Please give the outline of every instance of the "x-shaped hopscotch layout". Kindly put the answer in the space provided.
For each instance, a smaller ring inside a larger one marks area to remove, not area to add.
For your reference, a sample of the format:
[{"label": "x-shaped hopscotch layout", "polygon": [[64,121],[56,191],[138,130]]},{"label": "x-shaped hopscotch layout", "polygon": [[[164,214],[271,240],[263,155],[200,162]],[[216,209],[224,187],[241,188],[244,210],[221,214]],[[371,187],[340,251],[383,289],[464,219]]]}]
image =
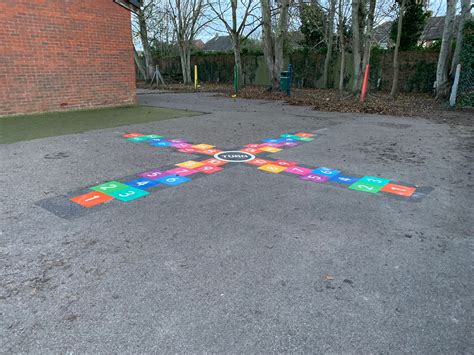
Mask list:
[{"label": "x-shaped hopscotch layout", "polygon": [[247,144],[243,149],[227,150],[222,150],[208,144],[193,144],[181,139],[167,139],[159,135],[153,134],[130,133],[122,136],[130,142],[145,142],[157,148],[172,148],[183,153],[199,155],[198,159],[185,161],[174,165],[164,166],[130,176],[115,179],[83,190],[72,192],[64,196],[53,197],[39,201],[38,205],[61,217],[68,219],[83,216],[98,209],[112,206],[116,203],[128,202],[148,195],[159,190],[172,187],[219,172],[236,165],[243,165],[255,168],[268,173],[281,174],[298,178],[309,183],[324,183],[345,188],[350,190],[398,198],[410,201],[418,201],[432,189],[427,187],[423,188],[395,182],[385,178],[367,175],[362,177],[344,173],[340,170],[324,167],[313,167],[286,160],[271,159],[271,155],[286,149],[296,147],[303,143],[310,142],[317,138],[318,134],[301,132],[294,134],[283,134],[277,138],[266,138],[261,143]]}]

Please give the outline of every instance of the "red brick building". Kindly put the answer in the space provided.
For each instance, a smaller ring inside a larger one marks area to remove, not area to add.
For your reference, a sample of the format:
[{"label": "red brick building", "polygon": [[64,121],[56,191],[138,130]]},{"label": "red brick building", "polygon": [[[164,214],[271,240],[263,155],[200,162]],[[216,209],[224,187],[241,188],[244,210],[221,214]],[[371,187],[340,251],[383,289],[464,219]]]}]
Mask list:
[{"label": "red brick building", "polygon": [[1,0],[0,5],[0,115],[64,110],[65,109],[99,107],[130,104],[135,103],[135,74],[131,33],[131,13],[111,0],[23,0],[5,1]]}]

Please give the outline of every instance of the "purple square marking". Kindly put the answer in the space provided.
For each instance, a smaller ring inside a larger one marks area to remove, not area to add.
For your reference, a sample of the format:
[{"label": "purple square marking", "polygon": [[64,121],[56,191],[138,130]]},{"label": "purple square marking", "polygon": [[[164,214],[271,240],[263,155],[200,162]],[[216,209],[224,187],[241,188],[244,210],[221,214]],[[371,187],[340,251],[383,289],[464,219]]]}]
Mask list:
[{"label": "purple square marking", "polygon": [[329,180],[329,177],[312,173],[301,177],[302,180],[311,181],[316,183],[320,183],[325,182]]},{"label": "purple square marking", "polygon": [[160,170],[156,169],[150,171],[144,172],[137,174],[137,176],[144,177],[152,180],[157,179],[168,175],[170,174],[165,173]]}]

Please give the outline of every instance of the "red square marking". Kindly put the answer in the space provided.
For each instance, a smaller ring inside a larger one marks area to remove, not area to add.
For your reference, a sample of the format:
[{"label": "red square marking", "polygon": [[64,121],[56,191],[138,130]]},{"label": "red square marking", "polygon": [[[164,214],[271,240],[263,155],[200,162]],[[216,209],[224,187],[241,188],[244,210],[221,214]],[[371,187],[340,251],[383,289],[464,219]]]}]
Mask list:
[{"label": "red square marking", "polygon": [[271,164],[273,164],[285,167],[289,167],[297,165],[297,163],[295,162],[288,161],[282,160],[278,160],[275,162]]},{"label": "red square marking", "polygon": [[137,133],[128,133],[130,134],[125,134],[121,136],[127,138],[132,138],[136,137],[143,136],[143,134]]},{"label": "red square marking", "polygon": [[211,158],[203,161],[201,162],[207,165],[214,166],[220,166],[228,163],[224,161],[223,161],[213,158]]},{"label": "red square marking", "polygon": [[194,169],[207,174],[211,174],[217,172],[221,170],[223,170],[223,168],[214,166],[205,165]]},{"label": "red square marking", "polygon": [[198,152],[210,155],[214,155],[220,152],[222,152],[222,150],[216,149],[208,149],[204,150],[201,150]]},{"label": "red square marking", "polygon": [[264,166],[262,165],[273,163],[273,161],[271,161],[263,159],[256,158],[256,159],[246,162],[246,163],[258,166]]},{"label": "red square marking", "polygon": [[261,150],[257,148],[252,148],[248,147],[248,148],[241,149],[240,151],[249,153],[253,154],[257,154],[261,152]]},{"label": "red square marking", "polygon": [[398,195],[402,196],[409,197],[416,191],[416,188],[407,187],[405,186],[388,183],[388,184],[382,187],[381,191]]},{"label": "red square marking", "polygon": [[260,144],[249,144],[245,145],[245,148],[258,148],[262,145]]},{"label": "red square marking", "polygon": [[295,134],[295,136],[305,137],[307,138],[314,137],[314,134],[313,134],[302,132]]},{"label": "red square marking", "polygon": [[113,197],[101,192],[96,191],[92,191],[94,192],[87,193],[70,199],[70,201],[74,202],[82,206],[87,208],[109,201],[113,199]]}]

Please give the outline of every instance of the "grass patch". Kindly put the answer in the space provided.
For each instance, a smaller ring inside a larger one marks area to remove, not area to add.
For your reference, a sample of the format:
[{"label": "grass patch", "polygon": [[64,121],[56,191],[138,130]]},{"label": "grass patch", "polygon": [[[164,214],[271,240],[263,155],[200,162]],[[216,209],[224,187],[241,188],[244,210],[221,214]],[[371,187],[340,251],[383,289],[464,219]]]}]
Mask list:
[{"label": "grass patch", "polygon": [[17,116],[0,117],[0,144],[5,144],[47,137],[79,133],[98,129],[109,128],[127,125],[157,121],[181,117],[195,116],[201,114],[196,112],[171,109],[147,106],[127,106],[125,107],[70,111]]}]

